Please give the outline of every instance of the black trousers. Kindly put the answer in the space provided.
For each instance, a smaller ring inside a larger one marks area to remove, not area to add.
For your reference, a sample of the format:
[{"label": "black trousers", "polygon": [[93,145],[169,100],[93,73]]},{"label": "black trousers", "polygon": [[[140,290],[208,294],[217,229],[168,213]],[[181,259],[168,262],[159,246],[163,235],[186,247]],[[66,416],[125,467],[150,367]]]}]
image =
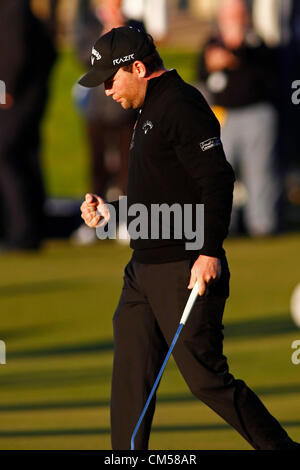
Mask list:
[{"label": "black trousers", "polygon": [[[111,426],[112,448],[116,450],[130,449],[130,439],[179,324],[182,313],[190,292],[187,288],[190,276],[191,262],[187,260],[162,264],[142,264],[131,260],[125,269],[124,284],[120,300],[113,319],[115,348],[112,383],[111,406]],[[285,431],[257,397],[242,380],[236,380],[229,371],[227,360],[223,353],[223,329],[222,320],[229,280],[229,273],[226,260],[222,260],[222,278],[214,285],[210,286],[206,295],[197,299],[193,310],[181,334],[173,351],[173,356],[180,371],[193,394],[205,403],[233,427],[257,450],[280,450],[293,447],[293,443]],[[148,449],[148,443],[155,406],[154,396],[135,439],[135,450]]]}]

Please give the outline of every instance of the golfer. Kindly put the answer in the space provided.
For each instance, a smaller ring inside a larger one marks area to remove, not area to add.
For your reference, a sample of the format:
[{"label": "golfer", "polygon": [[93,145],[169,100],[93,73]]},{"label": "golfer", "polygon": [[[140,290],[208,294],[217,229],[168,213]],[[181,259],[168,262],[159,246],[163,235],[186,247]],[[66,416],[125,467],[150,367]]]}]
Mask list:
[{"label": "golfer", "polygon": [[[127,194],[127,203],[129,210],[135,204],[142,204],[148,211],[147,223],[151,224],[151,206],[156,204],[179,205],[183,211],[186,206],[194,208],[188,214],[196,220],[199,205],[204,205],[204,225],[195,228],[195,233],[202,229],[204,241],[200,247],[188,242],[183,229],[181,239],[171,232],[178,228],[174,219],[169,221],[170,237],[163,237],[164,219],[158,237],[143,237],[131,239],[132,257],[125,269],[123,290],[113,319],[115,344],[111,399],[111,426],[112,448],[116,450],[130,449],[130,439],[175,333],[190,291],[198,280],[199,295],[188,321],[173,351],[173,356],[180,371],[193,394],[205,403],[240,433],[255,449],[274,450],[298,448],[278,422],[267,410],[259,399],[242,380],[236,380],[229,371],[227,360],[223,353],[222,318],[226,300],[229,295],[229,271],[222,243],[227,235],[231,212],[234,175],[231,167],[226,160],[220,138],[220,125],[199,91],[183,81],[175,70],[166,70],[151,37],[140,31],[129,27],[119,27],[112,30],[97,40],[92,52],[92,68],[79,82],[82,86],[93,87],[104,83],[106,94],[126,109],[132,108],[140,110],[131,141]],[[90,228],[105,224],[110,218],[109,206],[97,195],[87,194],[81,207],[82,217]],[[154,396],[135,439],[135,450],[147,449],[155,405]]]}]

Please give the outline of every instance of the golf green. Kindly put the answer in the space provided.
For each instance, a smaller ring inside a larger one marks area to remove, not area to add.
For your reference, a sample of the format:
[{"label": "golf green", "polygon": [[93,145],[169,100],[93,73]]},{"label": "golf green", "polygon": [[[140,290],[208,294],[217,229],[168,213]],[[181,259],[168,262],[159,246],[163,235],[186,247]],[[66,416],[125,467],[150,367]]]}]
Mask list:
[{"label": "golf green", "polygon": [[[50,241],[40,253],[1,256],[0,275],[1,320],[0,339],[6,343],[6,364],[0,365],[0,449],[110,449],[109,420],[110,382],[113,356],[112,317],[121,289],[123,268],[130,256],[131,250],[112,241],[97,242],[94,246],[73,246],[69,241]],[[300,381],[300,367],[291,362],[292,342],[300,338],[300,330],[294,326],[289,311],[289,301],[293,289],[300,279],[299,265],[295,260],[295,254],[300,252],[300,236],[291,234],[262,240],[230,239],[225,244],[231,270],[231,296],[226,307],[224,319],[225,329],[224,352],[228,359],[232,374],[243,380],[256,391],[272,413],[284,426],[293,439],[300,440],[300,412],[299,403]],[[218,416],[192,396],[171,359],[166,368],[158,393],[158,401],[150,443],[151,449],[249,449],[248,444]]]}]

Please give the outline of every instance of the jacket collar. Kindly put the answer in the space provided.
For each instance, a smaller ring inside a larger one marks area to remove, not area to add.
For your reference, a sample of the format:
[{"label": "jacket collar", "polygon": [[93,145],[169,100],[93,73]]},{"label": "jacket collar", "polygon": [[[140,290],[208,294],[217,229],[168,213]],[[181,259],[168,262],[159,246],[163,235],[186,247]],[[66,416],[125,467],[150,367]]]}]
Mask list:
[{"label": "jacket collar", "polygon": [[159,76],[154,78],[150,79],[147,84],[147,88],[144,102],[142,106],[143,107],[147,101],[155,95],[160,93],[166,86],[170,79],[179,78],[180,78],[176,70],[175,69],[171,69],[171,70],[165,72]]}]

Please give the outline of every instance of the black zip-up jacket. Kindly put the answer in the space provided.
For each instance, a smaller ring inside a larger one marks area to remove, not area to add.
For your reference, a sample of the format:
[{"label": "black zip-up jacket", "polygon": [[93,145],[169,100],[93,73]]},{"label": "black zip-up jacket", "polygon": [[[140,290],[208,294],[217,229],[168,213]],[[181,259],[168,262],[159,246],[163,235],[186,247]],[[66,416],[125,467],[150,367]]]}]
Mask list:
[{"label": "black zip-up jacket", "polygon": [[[137,203],[143,204],[148,208],[150,225],[151,204],[181,204],[191,204],[195,210],[196,204],[204,204],[204,244],[200,250],[186,250],[186,240],[184,236],[179,240],[174,238],[168,239],[132,239],[130,245],[134,250],[133,259],[143,263],[157,263],[177,261],[194,257],[200,254],[215,257],[222,257],[224,251],[222,247],[223,241],[227,235],[231,212],[234,177],[233,171],[226,159],[220,139],[220,125],[201,93],[194,87],[184,82],[174,69],[148,81],[146,96],[137,121],[131,143],[127,190],[127,200],[128,208]],[[139,215],[138,211],[135,216],[128,217],[128,223]],[[171,235],[173,225],[171,217]]]}]

